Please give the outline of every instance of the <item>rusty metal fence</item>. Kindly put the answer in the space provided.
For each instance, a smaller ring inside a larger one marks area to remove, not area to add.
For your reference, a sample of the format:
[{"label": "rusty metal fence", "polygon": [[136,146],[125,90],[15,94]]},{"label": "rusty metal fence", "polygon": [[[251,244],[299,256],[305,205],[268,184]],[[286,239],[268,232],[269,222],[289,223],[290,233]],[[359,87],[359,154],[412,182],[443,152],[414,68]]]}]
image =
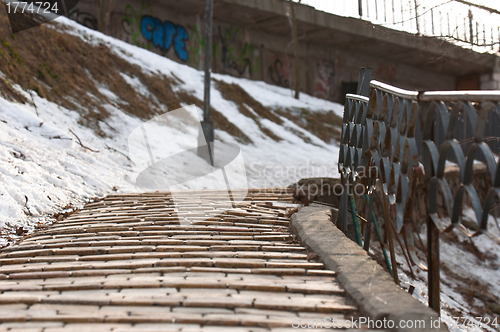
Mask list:
[{"label": "rusty metal fence", "polygon": [[[500,196],[500,91],[469,91],[423,92],[408,91],[376,81],[370,81],[371,71],[363,69],[360,74],[360,82],[357,95],[347,95],[344,113],[339,160],[338,164],[344,190],[340,200],[338,224],[345,233],[352,226],[357,244],[369,247],[372,229],[376,230],[389,270],[398,284],[398,279],[394,243],[398,243],[409,266],[417,266],[428,272],[429,306],[440,312],[439,236],[456,228],[469,237],[485,234],[500,244],[497,220],[487,222]],[[414,217],[417,186],[422,190],[425,203],[427,234],[427,245],[424,246]],[[486,187],[479,188],[473,184],[474,170],[480,164],[486,167]],[[462,223],[462,211],[465,207],[473,209],[478,225],[472,230]],[[444,176],[448,167],[459,167],[459,185],[452,189]],[[380,225],[374,212],[374,201],[378,201],[384,223]],[[417,255],[416,245],[426,257],[427,265],[420,261]],[[390,263],[384,247],[384,243],[388,243],[390,254]],[[385,230],[383,239],[380,227]],[[477,191],[485,191],[483,196]]]},{"label": "rusty metal fence", "polygon": [[292,0],[303,4],[312,6],[317,9],[343,16],[357,17],[364,20],[398,30],[428,36],[437,37],[467,47],[479,48],[484,51],[498,49],[500,42],[500,10],[498,6],[490,7],[481,4],[477,1],[463,0],[337,0]]}]

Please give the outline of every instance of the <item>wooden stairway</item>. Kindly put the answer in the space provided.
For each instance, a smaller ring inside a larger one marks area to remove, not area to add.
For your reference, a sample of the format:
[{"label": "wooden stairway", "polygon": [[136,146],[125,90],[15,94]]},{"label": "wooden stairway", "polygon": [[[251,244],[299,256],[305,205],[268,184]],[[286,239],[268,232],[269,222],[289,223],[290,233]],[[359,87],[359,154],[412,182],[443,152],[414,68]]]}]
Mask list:
[{"label": "wooden stairway", "polygon": [[289,228],[291,193],[285,189],[278,193],[254,190],[249,193],[246,200],[232,209],[225,209],[224,193],[212,191],[176,193],[175,200],[170,193],[131,194],[111,196],[87,205],[83,210],[24,239],[17,245],[2,251],[0,255],[0,331],[202,331],[297,331],[291,327],[294,322],[330,317],[342,321],[356,314],[356,308],[348,304],[333,272],[328,270],[291,236]]}]

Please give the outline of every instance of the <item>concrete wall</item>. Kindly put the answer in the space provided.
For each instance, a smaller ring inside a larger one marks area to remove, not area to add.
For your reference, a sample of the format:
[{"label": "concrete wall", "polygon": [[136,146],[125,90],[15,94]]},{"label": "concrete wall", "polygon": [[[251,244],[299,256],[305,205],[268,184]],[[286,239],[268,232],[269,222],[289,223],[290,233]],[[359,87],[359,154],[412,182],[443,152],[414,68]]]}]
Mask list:
[{"label": "concrete wall", "polygon": [[[334,46],[320,43],[300,42],[301,89],[309,94],[334,101],[343,102],[342,83],[357,81],[360,67],[370,66],[374,68],[374,78],[407,89],[430,90],[452,90],[456,88],[457,76],[425,69],[399,61],[391,61],[362,52],[350,51],[344,47]],[[126,0],[118,2],[111,16],[109,34],[132,44],[142,47],[198,69],[203,69],[204,29],[204,19],[203,10],[191,11],[188,5],[180,12],[178,0],[150,1]],[[249,26],[225,23],[224,17],[218,17],[214,22],[213,59],[213,72],[258,80],[288,88],[294,88],[293,68],[295,63],[291,34],[271,34]],[[97,28],[98,8],[95,1],[82,0],[69,17],[92,28]],[[176,9],[168,4],[175,3]]]},{"label": "concrete wall", "polygon": [[480,89],[483,90],[500,90],[500,59],[498,59],[495,64],[493,71],[491,73],[487,73],[480,76]]}]

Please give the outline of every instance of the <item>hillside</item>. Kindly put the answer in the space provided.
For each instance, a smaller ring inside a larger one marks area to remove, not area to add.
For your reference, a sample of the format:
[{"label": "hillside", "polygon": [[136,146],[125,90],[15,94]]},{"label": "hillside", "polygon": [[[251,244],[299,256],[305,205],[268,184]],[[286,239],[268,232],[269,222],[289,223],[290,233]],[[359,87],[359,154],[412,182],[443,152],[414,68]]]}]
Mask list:
[{"label": "hillside", "polygon": [[[203,94],[203,73],[158,55],[88,29],[62,17],[49,24],[16,34],[11,33],[5,12],[0,12],[0,247],[10,245],[20,238],[72,212],[85,202],[108,194],[146,191],[135,182],[142,163],[129,149],[129,136],[146,122],[162,114],[184,108],[192,119],[200,119]],[[338,142],[343,106],[303,94],[299,100],[294,99],[292,91],[260,82],[214,74],[212,85],[212,118],[216,126],[216,142],[237,144],[241,150],[246,168],[247,184],[250,188],[287,186],[300,179],[310,177],[337,177]],[[452,331],[481,331],[456,322],[454,317],[481,317],[498,309],[498,269],[500,262],[497,245],[482,237],[467,239],[459,234],[444,235],[441,243],[443,272],[442,284],[443,320]],[[416,287],[413,296],[426,303],[426,273],[416,270],[414,279],[402,253],[397,253],[402,288]],[[188,150],[189,132],[183,126],[159,125],[154,133],[161,139],[167,130],[171,139],[167,143],[171,150]],[[180,173],[176,163],[165,170],[172,179],[196,169],[203,161],[192,153]],[[203,188],[210,189],[217,184],[209,179],[202,183]],[[181,183],[180,189],[195,189],[191,183]]]},{"label": "hillside", "polygon": [[[0,227],[3,246],[11,243],[24,234],[51,221],[51,215],[64,209],[68,212],[86,200],[109,193],[144,191],[135,182],[137,174],[128,152],[127,138],[132,131],[157,115],[190,105],[200,114],[203,95],[203,73],[150,52],[95,32],[62,17],[51,23],[16,34],[11,33],[5,12],[0,11],[0,165]],[[239,144],[244,157],[249,187],[287,186],[300,178],[318,176],[335,176],[337,172],[338,145],[336,141],[340,131],[342,106],[302,94],[300,100],[293,99],[291,91],[264,83],[215,74],[212,84],[212,117],[216,125],[216,141]],[[183,148],[182,128],[172,128],[178,131],[178,138],[173,144]],[[204,187],[211,188],[208,181]]]}]

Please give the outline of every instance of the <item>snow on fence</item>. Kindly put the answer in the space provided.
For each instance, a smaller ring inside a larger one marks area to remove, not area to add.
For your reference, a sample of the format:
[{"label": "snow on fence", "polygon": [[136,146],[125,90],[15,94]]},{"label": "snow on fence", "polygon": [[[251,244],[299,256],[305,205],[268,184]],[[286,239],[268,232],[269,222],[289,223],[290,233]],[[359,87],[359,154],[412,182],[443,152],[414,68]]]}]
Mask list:
[{"label": "snow on fence", "polygon": [[309,5],[317,9],[343,16],[355,17],[395,29],[412,33],[443,38],[450,40],[467,47],[479,47],[481,51],[493,50],[498,51],[500,44],[500,10],[464,0],[330,0],[293,0],[302,4]]},{"label": "snow on fence", "polygon": [[[348,212],[352,213],[352,226],[358,244],[368,249],[372,224],[382,245],[382,238],[376,216],[382,216],[391,254],[391,263],[383,248],[387,264],[397,284],[398,277],[394,251],[394,239],[398,242],[409,267],[418,266],[424,271],[428,270],[429,282],[429,306],[440,312],[439,259],[439,234],[456,228],[469,237],[485,234],[500,244],[498,221],[490,217],[500,196],[500,131],[500,91],[488,91],[416,92],[404,90],[376,81],[369,82],[371,70],[361,71],[358,95],[348,95],[344,113],[340,152],[338,165],[344,190],[341,197],[337,224],[346,233],[348,229]],[[421,213],[427,224],[427,246],[423,245],[418,229],[415,213]],[[473,209],[478,225],[463,224],[462,219],[463,209]],[[458,185],[450,184],[446,177],[447,169],[453,169],[458,175]],[[416,254],[416,244],[427,257],[427,266],[420,262]],[[482,186],[476,184],[478,168],[485,169]],[[383,207],[383,213],[375,213],[375,200]],[[364,242],[362,236],[360,220],[364,221]]]}]

